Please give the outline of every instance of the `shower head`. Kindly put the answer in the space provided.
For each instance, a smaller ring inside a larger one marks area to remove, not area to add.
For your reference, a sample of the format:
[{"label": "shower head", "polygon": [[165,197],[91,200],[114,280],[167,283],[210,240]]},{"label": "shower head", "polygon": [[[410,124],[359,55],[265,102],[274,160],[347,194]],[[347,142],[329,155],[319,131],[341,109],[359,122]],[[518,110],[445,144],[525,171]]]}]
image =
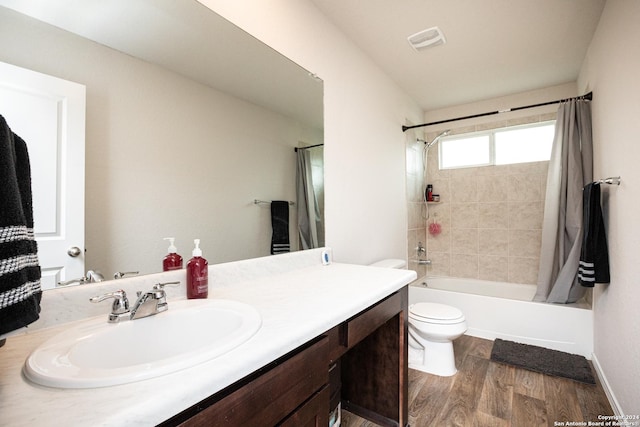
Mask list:
[{"label": "shower head", "polygon": [[428,149],[435,144],[443,137],[449,134],[450,132],[450,130],[445,130],[438,135],[430,142],[429,143],[425,142],[426,144],[426,148]]}]

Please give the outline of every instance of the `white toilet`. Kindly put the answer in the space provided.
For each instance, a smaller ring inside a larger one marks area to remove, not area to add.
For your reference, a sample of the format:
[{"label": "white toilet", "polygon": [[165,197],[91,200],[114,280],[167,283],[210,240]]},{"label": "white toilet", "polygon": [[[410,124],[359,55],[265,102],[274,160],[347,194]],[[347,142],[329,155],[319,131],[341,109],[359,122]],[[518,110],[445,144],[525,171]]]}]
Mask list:
[{"label": "white toilet", "polygon": [[[426,302],[409,305],[409,367],[421,371],[440,376],[452,376],[457,372],[453,348],[453,340],[464,334],[467,329],[467,324],[463,313],[457,308],[443,304]],[[406,264],[404,260],[394,259],[386,259],[370,265],[373,266],[391,268],[404,268]]]},{"label": "white toilet", "polygon": [[467,328],[467,324],[463,313],[457,308],[443,304],[427,302],[420,302],[409,306],[409,367],[421,371],[440,376],[452,376],[457,372],[454,355],[453,340],[463,335]]}]

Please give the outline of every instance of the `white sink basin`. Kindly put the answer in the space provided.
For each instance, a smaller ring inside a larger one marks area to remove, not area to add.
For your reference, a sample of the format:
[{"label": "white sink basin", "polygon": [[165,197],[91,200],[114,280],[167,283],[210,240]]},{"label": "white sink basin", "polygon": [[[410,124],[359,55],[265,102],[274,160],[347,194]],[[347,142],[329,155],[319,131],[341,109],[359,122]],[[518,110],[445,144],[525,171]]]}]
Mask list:
[{"label": "white sink basin", "polygon": [[112,324],[107,323],[107,315],[81,322],[44,342],[27,357],[23,371],[27,378],[40,385],[64,388],[88,388],[110,386],[143,380],[167,374],[211,360],[235,348],[253,336],[261,328],[261,317],[253,307],[236,301],[213,299],[169,301],[169,311],[145,318]]}]

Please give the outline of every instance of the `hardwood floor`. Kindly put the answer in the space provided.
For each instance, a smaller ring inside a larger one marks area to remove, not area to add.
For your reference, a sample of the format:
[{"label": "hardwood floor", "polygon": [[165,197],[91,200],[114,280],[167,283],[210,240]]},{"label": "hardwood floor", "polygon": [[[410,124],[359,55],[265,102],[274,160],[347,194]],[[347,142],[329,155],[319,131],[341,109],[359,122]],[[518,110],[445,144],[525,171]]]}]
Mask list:
[{"label": "hardwood floor", "polygon": [[[439,426],[490,427],[517,427],[558,426],[560,422],[577,422],[598,421],[598,415],[614,415],[599,381],[596,385],[584,384],[567,379],[550,376],[490,361],[492,341],[464,335],[454,342],[454,348],[458,373],[452,377],[440,377],[413,370],[409,371],[409,418],[411,427]],[[372,427],[377,425],[343,410],[341,427]]]}]

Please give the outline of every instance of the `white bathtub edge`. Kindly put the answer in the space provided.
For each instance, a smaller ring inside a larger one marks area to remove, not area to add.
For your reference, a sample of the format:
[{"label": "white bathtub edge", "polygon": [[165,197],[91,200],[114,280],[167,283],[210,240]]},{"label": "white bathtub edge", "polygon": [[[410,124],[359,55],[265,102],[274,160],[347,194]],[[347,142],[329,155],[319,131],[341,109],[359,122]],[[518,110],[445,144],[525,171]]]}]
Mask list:
[{"label": "white bathtub edge", "polygon": [[592,356],[592,361],[594,368],[603,388],[609,402],[609,403],[613,410],[615,415],[622,417],[625,415],[622,410],[621,406],[619,404],[602,368],[595,353]]},{"label": "white bathtub edge", "polygon": [[587,309],[528,301],[515,300],[429,288],[418,286],[411,286],[409,294],[409,303],[428,301],[451,305],[461,310],[465,315],[468,326],[468,335],[491,340],[498,338],[581,355],[588,359],[592,357],[594,349],[593,340],[593,311]]}]

